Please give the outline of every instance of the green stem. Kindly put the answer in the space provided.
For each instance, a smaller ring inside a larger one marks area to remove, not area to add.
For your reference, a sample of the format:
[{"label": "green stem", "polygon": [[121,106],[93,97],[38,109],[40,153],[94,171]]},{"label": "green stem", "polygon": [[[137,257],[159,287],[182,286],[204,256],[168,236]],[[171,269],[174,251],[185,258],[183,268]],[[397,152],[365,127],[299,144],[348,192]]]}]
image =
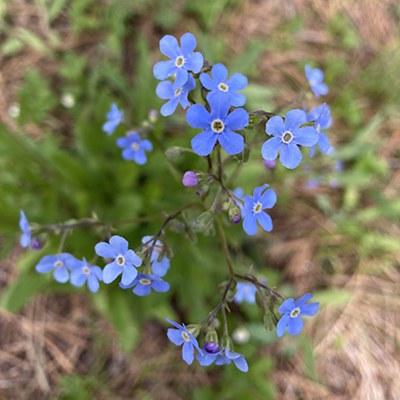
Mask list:
[{"label": "green stem", "polygon": [[221,244],[222,248],[227,264],[230,273],[231,279],[235,277],[235,272],[233,264],[231,259],[227,242],[224,230],[222,226],[222,224],[218,216],[215,219],[217,227],[221,240]]}]

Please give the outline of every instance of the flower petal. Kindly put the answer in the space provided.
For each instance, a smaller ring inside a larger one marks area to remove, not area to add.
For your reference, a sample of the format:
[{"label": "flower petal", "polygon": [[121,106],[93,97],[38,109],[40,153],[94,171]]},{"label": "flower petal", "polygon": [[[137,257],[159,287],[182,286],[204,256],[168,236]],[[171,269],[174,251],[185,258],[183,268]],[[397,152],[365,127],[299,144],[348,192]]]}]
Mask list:
[{"label": "flower petal", "polygon": [[223,81],[226,81],[228,76],[228,71],[226,67],[222,64],[220,63],[213,65],[211,72],[213,77],[218,84]]},{"label": "flower petal", "polygon": [[280,160],[283,165],[287,168],[289,169],[293,169],[297,167],[300,163],[302,158],[302,156],[301,152],[295,143],[290,143],[282,146],[280,156]]},{"label": "flower petal", "polygon": [[301,305],[301,315],[310,316],[310,317],[315,315],[318,312],[319,308],[319,303],[317,302],[313,302],[313,303]]},{"label": "flower petal", "polygon": [[135,267],[127,265],[125,265],[125,266],[123,269],[121,283],[124,285],[129,285],[136,277],[138,273]]},{"label": "flower petal", "polygon": [[163,280],[154,280],[152,286],[153,289],[158,292],[162,293],[167,292],[170,288],[170,287],[169,283]]},{"label": "flower petal", "polygon": [[212,151],[217,141],[218,135],[214,133],[211,129],[207,129],[194,137],[191,142],[192,148],[195,153],[201,156],[205,156],[209,155]]},{"label": "flower petal", "polygon": [[278,152],[281,148],[282,147],[283,147],[281,139],[277,137],[273,137],[269,139],[263,144],[261,151],[262,155],[262,157],[266,160],[274,160],[277,158]]},{"label": "flower petal", "polygon": [[231,90],[235,91],[244,89],[247,85],[248,81],[247,77],[242,74],[238,73],[234,73],[227,82],[227,84]]},{"label": "flower petal", "polygon": [[[69,278],[69,274],[67,269],[63,267],[61,268],[59,268],[55,269],[53,275],[55,280],[60,283],[65,283],[67,282]],[[72,282],[72,275],[71,277],[71,284]]]},{"label": "flower petal", "polygon": [[286,300],[280,305],[278,312],[279,311],[280,314],[286,313],[290,313],[293,309],[297,307],[297,306],[293,298],[290,298]]},{"label": "flower petal", "polygon": [[176,345],[179,346],[183,343],[185,342],[185,341],[182,336],[182,332],[180,330],[176,329],[171,329],[171,328],[167,330],[167,335],[170,341]]},{"label": "flower petal", "polygon": [[271,118],[267,121],[266,128],[266,132],[270,135],[277,136],[281,137],[282,134],[285,130],[285,126],[283,120],[281,116],[275,116]]},{"label": "flower petal", "polygon": [[147,161],[147,157],[144,151],[140,150],[139,150],[135,152],[133,156],[133,160],[138,164],[140,165],[144,165]]},{"label": "flower petal", "polygon": [[185,342],[183,345],[182,352],[182,357],[185,362],[190,365],[193,363],[194,357],[194,349],[193,344],[189,342]]},{"label": "flower petal", "polygon": [[291,131],[292,132],[298,128],[298,127],[306,122],[307,122],[306,114],[303,110],[297,109],[293,109],[295,110],[291,110],[286,114],[285,119],[285,130]]},{"label": "flower petal", "polygon": [[230,102],[228,101],[226,96],[213,96],[211,97],[210,98],[210,102],[209,102],[211,110],[211,120],[218,119],[225,121],[226,118],[230,107]]},{"label": "flower petal", "polygon": [[319,137],[317,130],[313,127],[310,126],[306,127],[300,128],[294,131],[293,132],[293,142],[300,145],[305,146],[311,146],[315,145],[318,141]]},{"label": "flower petal", "polygon": [[139,296],[145,296],[150,294],[151,292],[151,285],[143,285],[139,284],[133,289],[133,293]]},{"label": "flower petal", "polygon": [[179,103],[179,98],[177,97],[173,97],[167,102],[163,105],[160,111],[160,114],[165,117],[172,115],[175,111]]},{"label": "flower petal", "polygon": [[109,239],[109,242],[113,248],[114,248],[117,253],[123,255],[127,252],[129,244],[127,240],[121,236],[115,235]]},{"label": "flower petal", "polygon": [[140,257],[132,250],[128,250],[124,255],[126,262],[132,264],[137,267],[141,266],[142,265],[142,261]]},{"label": "flower petal", "polygon": [[196,52],[187,57],[185,65],[188,70],[194,72],[195,74],[199,73],[202,67],[203,67],[204,61],[203,55],[199,52]]},{"label": "flower petal", "polygon": [[289,334],[294,335],[296,335],[300,333],[303,328],[304,324],[300,316],[293,318],[289,317],[289,320],[287,325]]},{"label": "flower petal", "polygon": [[256,234],[257,230],[257,221],[254,215],[245,215],[243,221],[243,228],[248,235],[252,235]]},{"label": "flower petal", "polygon": [[172,75],[175,71],[177,68],[175,65],[174,61],[159,61],[154,65],[153,70],[153,74],[156,79],[162,80],[166,79]]},{"label": "flower petal", "polygon": [[156,258],[151,265],[152,273],[160,277],[163,277],[167,272],[170,267],[170,261],[167,257],[163,257],[161,261],[158,261]]},{"label": "flower petal", "polygon": [[230,130],[226,128],[222,133],[217,136],[218,140],[224,150],[230,155],[238,154],[239,153],[243,151],[244,147],[244,140],[243,136]]},{"label": "flower petal", "polygon": [[249,368],[247,362],[243,356],[241,356],[238,358],[233,360],[234,362],[234,363],[239,370],[243,372],[247,372]]},{"label": "flower petal", "polygon": [[288,321],[290,318],[290,316],[286,314],[278,321],[277,328],[277,335],[278,337],[282,337],[287,326]]},{"label": "flower petal", "polygon": [[327,153],[330,147],[330,143],[329,139],[326,134],[325,134],[321,132],[319,134],[319,138],[317,143],[322,153]]},{"label": "flower petal", "polygon": [[275,191],[273,189],[269,189],[264,192],[259,201],[262,203],[263,209],[268,208],[272,208],[275,204],[277,200],[277,196]]},{"label": "flower petal", "polygon": [[225,122],[225,126],[233,130],[240,130],[247,126],[249,121],[249,116],[247,112],[242,108],[238,108],[233,111],[226,117]]},{"label": "flower petal", "polygon": [[108,243],[104,242],[100,242],[95,245],[95,253],[100,256],[104,258],[108,258],[113,259],[118,255],[115,249]]},{"label": "flower petal", "polygon": [[89,274],[88,281],[87,279],[89,289],[91,292],[96,293],[99,289],[99,282],[96,277],[95,275],[91,274],[90,276]]},{"label": "flower petal", "polygon": [[181,51],[177,40],[174,36],[170,35],[165,35],[160,41],[160,51],[166,56],[172,59],[174,59],[180,55]]},{"label": "flower petal", "polygon": [[229,91],[228,93],[230,97],[230,101],[232,106],[236,107],[240,107],[246,104],[246,97],[242,94],[237,93]]},{"label": "flower petal", "polygon": [[205,129],[210,127],[211,121],[211,117],[207,110],[201,105],[197,104],[190,107],[187,112],[186,118],[189,125],[194,128],[200,128]]},{"label": "flower petal", "polygon": [[312,298],[313,298],[313,295],[309,293],[308,293],[299,298],[295,303],[295,304],[296,307],[300,307]]},{"label": "flower petal", "polygon": [[112,282],[122,273],[123,269],[123,267],[122,267],[115,262],[113,262],[106,265],[103,271],[103,282],[107,284]]},{"label": "flower petal", "polygon": [[217,85],[215,84],[213,80],[208,74],[204,73],[202,73],[199,78],[202,85],[204,87],[208,90],[213,90],[217,89]]},{"label": "flower petal", "polygon": [[84,275],[81,270],[82,269],[77,269],[71,272],[70,283],[75,286],[78,287],[79,287],[83,286],[87,279],[87,275]]},{"label": "flower petal", "polygon": [[193,52],[196,47],[196,39],[194,35],[190,33],[185,33],[181,38],[180,43],[181,41],[181,47],[183,55],[187,55]]},{"label": "flower petal", "polygon": [[256,216],[257,220],[260,225],[265,231],[270,232],[273,228],[272,220],[270,216],[266,213],[262,211]]},{"label": "flower petal", "polygon": [[156,92],[157,96],[162,99],[171,99],[173,96],[174,98],[174,91],[172,87],[172,83],[169,81],[162,81],[157,85]]},{"label": "flower petal", "polygon": [[174,91],[184,86],[188,80],[188,73],[187,69],[183,68],[177,68],[176,73],[176,77],[174,82],[173,83],[173,87]]}]

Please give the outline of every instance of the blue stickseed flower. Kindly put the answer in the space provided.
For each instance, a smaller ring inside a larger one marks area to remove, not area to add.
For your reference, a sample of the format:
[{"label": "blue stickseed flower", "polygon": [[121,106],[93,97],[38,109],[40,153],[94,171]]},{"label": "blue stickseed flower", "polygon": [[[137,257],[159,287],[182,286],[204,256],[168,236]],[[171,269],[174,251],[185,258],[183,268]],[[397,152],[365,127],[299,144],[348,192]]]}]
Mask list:
[{"label": "blue stickseed flower", "polygon": [[167,321],[178,329],[168,329],[167,335],[170,341],[175,345],[180,346],[183,344],[182,351],[182,358],[187,364],[191,365],[194,359],[194,351],[195,347],[201,355],[203,353],[198,344],[197,340],[187,329],[184,324],[180,325],[177,323],[166,318]]},{"label": "blue stickseed flower", "polygon": [[29,222],[25,215],[24,211],[20,210],[20,213],[19,226],[22,232],[22,235],[20,239],[20,243],[22,247],[29,247],[31,243],[31,232]]},{"label": "blue stickseed flower", "polygon": [[286,115],[284,122],[281,116],[275,116],[268,120],[266,127],[266,133],[274,136],[267,140],[262,147],[262,155],[265,160],[275,160],[280,150],[280,161],[286,168],[293,169],[299,165],[302,159],[302,155],[298,145],[310,147],[318,143],[319,135],[315,128],[310,126],[299,127],[307,122],[306,113],[298,109],[289,111]]},{"label": "blue stickseed flower", "polygon": [[120,236],[115,235],[110,238],[109,243],[103,242],[96,243],[95,250],[96,254],[104,258],[111,259],[114,260],[106,265],[103,271],[103,279],[106,284],[113,282],[122,272],[121,283],[128,286],[136,277],[138,273],[136,267],[141,266],[142,261],[133,250],[128,249],[129,244],[127,240]]},{"label": "blue stickseed flower", "polygon": [[243,151],[244,145],[244,138],[239,134],[232,131],[235,130],[240,130],[247,126],[249,118],[248,114],[243,108],[238,108],[228,114],[231,105],[226,101],[224,96],[214,96],[208,101],[212,112],[208,112],[202,105],[198,104],[191,106],[187,113],[187,123],[194,128],[202,128],[204,130],[193,138],[191,142],[192,148],[195,153],[201,156],[206,156],[210,154],[218,140],[224,150],[231,155],[237,154]]},{"label": "blue stickseed flower", "polygon": [[181,46],[179,46],[177,39],[170,35],[164,36],[160,41],[160,51],[172,60],[158,62],[154,65],[153,72],[154,76],[161,81],[175,75],[176,75],[173,85],[173,89],[175,90],[182,87],[188,80],[188,71],[191,71],[196,74],[199,72],[203,65],[204,58],[200,52],[193,52],[196,46],[196,39],[191,33],[185,33],[181,38]]},{"label": "blue stickseed flower", "polygon": [[243,355],[239,354],[240,353],[233,352],[227,349],[224,349],[216,353],[207,351],[206,346],[204,346],[203,352],[198,354],[196,358],[201,366],[210,366],[215,362],[216,365],[222,365],[231,364],[233,360],[233,362],[238,369],[243,372],[248,372],[248,365]]},{"label": "blue stickseed flower", "polygon": [[68,253],[61,253],[56,255],[47,255],[42,258],[36,266],[35,270],[40,273],[47,273],[53,270],[53,276],[56,281],[60,283],[66,283],[69,279],[69,274],[71,270],[75,264],[76,259],[72,255]]},{"label": "blue stickseed flower", "polygon": [[190,106],[190,101],[189,103],[188,96],[189,92],[193,90],[197,86],[194,79],[190,74],[186,83],[181,87],[174,89],[172,82],[168,81],[164,81],[159,83],[156,89],[157,96],[162,99],[168,100],[162,107],[160,111],[161,115],[166,117],[172,115],[175,111],[179,103],[183,109],[185,109]]},{"label": "blue stickseed flower", "polygon": [[123,111],[118,109],[117,104],[113,103],[110,110],[106,115],[107,121],[104,123],[102,128],[104,132],[105,132],[109,135],[111,135],[122,121],[124,115]]},{"label": "blue stickseed flower", "polygon": [[238,282],[236,286],[237,291],[234,297],[234,301],[239,304],[245,302],[249,302],[247,303],[254,304],[256,301],[256,295],[257,289],[255,285],[249,282]]},{"label": "blue stickseed flower", "polygon": [[[330,147],[329,138],[321,131],[331,127],[332,123],[331,115],[331,111],[329,107],[326,103],[322,104],[311,109],[309,113],[308,112],[306,116],[308,122],[315,121],[315,128],[319,134],[319,138],[317,144],[320,149],[322,153],[327,153]],[[315,150],[315,146],[310,147],[310,156],[313,157]]]},{"label": "blue stickseed flower", "polygon": [[303,328],[303,322],[300,316],[314,316],[318,311],[320,303],[316,302],[304,304],[314,296],[311,294],[306,294],[296,301],[292,298],[286,300],[280,305],[279,309],[279,313],[283,315],[278,322],[277,327],[277,333],[278,337],[282,337],[287,327],[287,329],[289,334],[296,335],[300,333]]},{"label": "blue stickseed flower", "polygon": [[246,77],[239,73],[233,74],[229,80],[228,77],[228,69],[222,64],[215,64],[211,69],[212,78],[207,74],[203,72],[200,76],[200,80],[203,86],[210,91],[207,95],[208,102],[214,95],[224,95],[227,102],[228,100],[232,106],[237,107],[243,106],[246,102],[246,97],[242,94],[236,93],[236,91],[244,89],[247,85],[248,81]]},{"label": "blue stickseed flower", "polygon": [[153,245],[153,249],[150,258],[151,269],[154,275],[162,277],[166,274],[170,267],[170,260],[166,255],[162,256],[163,250],[164,250],[164,246],[161,241],[157,240],[154,245],[153,236],[146,236],[142,238],[142,242],[144,245],[144,250],[148,249]]},{"label": "blue stickseed flower", "polygon": [[94,265],[90,265],[84,257],[83,260],[73,260],[72,269],[71,274],[70,281],[73,286],[80,287],[86,283],[90,291],[94,293],[98,292],[99,286],[99,282],[103,281],[103,272],[101,268]]},{"label": "blue stickseed flower", "polygon": [[169,283],[163,280],[163,279],[156,275],[139,273],[133,281],[133,282],[128,285],[123,285],[121,282],[119,285],[121,288],[126,289],[133,288],[132,292],[139,296],[145,296],[150,294],[152,289],[157,292],[163,293],[168,291],[170,287]]},{"label": "blue stickseed flower", "polygon": [[311,65],[306,65],[305,68],[305,72],[306,78],[316,98],[317,98],[321,95],[326,95],[329,91],[328,87],[323,81],[324,77],[324,73],[319,69],[317,68],[313,69],[309,66]]},{"label": "blue stickseed flower", "polygon": [[141,165],[145,164],[147,161],[146,151],[151,151],[153,148],[152,143],[146,139],[141,141],[140,135],[136,132],[127,132],[127,136],[118,138],[117,143],[118,147],[123,148],[122,156],[125,160],[130,161],[132,160],[138,164]]},{"label": "blue stickseed flower", "polygon": [[243,228],[248,235],[254,235],[257,231],[257,223],[266,231],[268,232],[272,230],[273,226],[271,218],[264,210],[268,208],[272,208],[275,204],[277,200],[277,195],[273,189],[265,189],[270,185],[266,184],[255,188],[252,196],[247,195],[244,199],[244,204],[242,212],[243,218]]}]

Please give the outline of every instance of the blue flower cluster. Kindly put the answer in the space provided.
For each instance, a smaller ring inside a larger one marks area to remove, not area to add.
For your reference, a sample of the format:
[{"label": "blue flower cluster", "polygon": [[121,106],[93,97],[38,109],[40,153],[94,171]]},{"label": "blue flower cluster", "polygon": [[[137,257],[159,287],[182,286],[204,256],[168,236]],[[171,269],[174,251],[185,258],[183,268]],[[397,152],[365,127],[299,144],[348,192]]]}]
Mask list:
[{"label": "blue flower cluster", "polygon": [[[95,253],[108,261],[103,269],[87,262],[85,258],[79,260],[67,252],[54,255],[45,255],[36,266],[36,272],[45,273],[53,272],[54,279],[60,283],[70,282],[73,286],[82,287],[86,282],[90,291],[95,292],[99,291],[99,282],[111,283],[121,276],[120,287],[124,289],[129,289],[133,288],[132,292],[139,296],[145,296],[151,294],[151,289],[157,292],[167,292],[171,286],[161,278],[167,273],[170,266],[170,260],[164,253],[164,246],[160,241],[147,236],[142,239],[141,251],[145,257],[149,250],[148,264],[144,272],[138,272],[138,268],[142,266],[142,258],[134,251],[130,249],[128,241],[121,236],[115,235],[106,242],[100,242],[95,245]],[[25,224],[26,218],[23,214],[22,220],[24,229],[26,229]]]},{"label": "blue flower cluster", "polygon": [[[129,161],[133,161],[139,165],[144,165],[147,161],[147,157],[145,152],[153,151],[153,145],[148,139],[142,139],[139,133],[135,131],[128,131],[125,136],[117,139],[116,145],[123,149],[122,154],[123,159]],[[124,112],[118,109],[117,105],[113,103],[110,110],[106,116],[107,120],[103,125],[103,130],[109,135],[111,135],[123,120]]]}]

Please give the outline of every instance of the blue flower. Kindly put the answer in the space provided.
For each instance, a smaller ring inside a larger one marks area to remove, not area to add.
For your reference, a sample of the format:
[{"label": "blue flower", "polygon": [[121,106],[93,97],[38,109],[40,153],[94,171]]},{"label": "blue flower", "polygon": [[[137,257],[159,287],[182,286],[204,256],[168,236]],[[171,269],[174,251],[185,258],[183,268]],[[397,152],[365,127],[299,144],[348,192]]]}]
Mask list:
[{"label": "blue flower", "polygon": [[86,283],[90,291],[94,293],[98,291],[99,287],[99,281],[103,281],[103,272],[101,268],[97,266],[88,264],[85,258],[82,260],[74,260],[73,262],[70,281],[73,286],[80,287]]},{"label": "blue flower", "polygon": [[314,296],[311,294],[306,294],[296,301],[292,298],[286,300],[280,305],[279,310],[279,314],[284,314],[279,321],[277,325],[277,333],[278,337],[282,337],[287,327],[289,334],[296,335],[300,333],[303,328],[303,322],[300,316],[314,316],[317,312],[319,308],[319,303],[317,302],[306,304],[304,304]]},{"label": "blue flower", "polygon": [[133,281],[133,282],[128,285],[124,285],[120,282],[119,286],[124,289],[133,288],[133,293],[139,296],[145,296],[150,294],[152,289],[157,292],[163,293],[168,291],[170,287],[169,284],[162,279],[158,276],[150,274],[139,273]]},{"label": "blue flower", "polygon": [[307,79],[314,94],[317,98],[321,95],[325,95],[327,94],[329,90],[327,85],[323,82],[324,76],[323,71],[317,68],[313,69],[308,65],[305,66],[305,71],[306,79]]},{"label": "blue flower", "polygon": [[161,81],[171,76],[176,75],[173,85],[173,89],[175,90],[182,87],[188,80],[188,71],[191,71],[196,74],[200,71],[203,65],[203,55],[199,52],[192,53],[196,46],[196,39],[191,33],[185,33],[181,38],[181,46],[179,46],[177,39],[170,35],[164,36],[160,41],[160,49],[163,54],[172,60],[158,62],[154,65],[153,72],[154,76]]},{"label": "blue flower", "polygon": [[213,95],[221,95],[225,96],[225,101],[229,101],[232,106],[237,107],[243,106],[246,102],[246,97],[242,94],[236,93],[236,91],[244,89],[247,85],[248,81],[246,77],[239,73],[233,74],[229,80],[228,77],[228,69],[222,64],[215,64],[211,69],[212,78],[207,74],[203,72],[200,76],[200,80],[203,86],[210,91],[207,95],[208,102]]},{"label": "blue flower", "polygon": [[103,279],[106,284],[113,282],[122,272],[121,283],[128,286],[136,277],[138,273],[136,267],[141,266],[142,261],[133,250],[128,249],[129,244],[127,240],[120,236],[115,235],[110,238],[109,243],[103,242],[96,243],[95,250],[96,254],[104,258],[113,259],[114,261],[106,265],[103,271]]},{"label": "blue flower", "polygon": [[163,254],[164,250],[164,246],[161,241],[158,240],[157,239],[155,245],[152,236],[146,236],[142,238],[142,242],[144,245],[144,251],[150,248],[153,246],[152,252],[150,258],[151,267],[153,274],[158,275],[156,276],[162,277],[166,274],[170,267],[170,261],[168,257]]},{"label": "blue flower", "polygon": [[248,125],[248,114],[244,109],[240,108],[236,109],[228,114],[231,105],[226,101],[224,96],[214,96],[210,99],[209,103],[211,110],[210,114],[202,105],[197,104],[190,107],[187,113],[187,121],[189,125],[195,128],[201,128],[205,130],[193,138],[191,142],[193,151],[200,156],[206,156],[210,154],[218,140],[224,150],[230,155],[237,154],[243,151],[244,145],[244,138],[239,134],[232,131],[235,130],[240,130]]},{"label": "blue flower", "polygon": [[224,365],[229,364],[233,361],[235,365],[240,371],[244,372],[248,372],[248,365],[243,355],[239,354],[240,353],[233,352],[227,349],[222,350],[217,353],[211,353],[204,349],[204,351],[198,354],[196,358],[201,366],[208,366],[214,363],[214,361],[216,365]]},{"label": "blue flower", "polygon": [[301,110],[296,109],[290,111],[286,114],[285,121],[279,116],[275,116],[268,120],[266,127],[266,132],[273,136],[264,143],[262,147],[262,155],[265,160],[275,160],[280,150],[280,162],[287,168],[291,169],[295,168],[300,164],[302,157],[301,151],[299,150],[298,145],[305,146],[313,146],[318,142],[319,136],[315,128],[310,126],[300,127],[303,124],[307,122],[306,113]]},{"label": "blue flower", "polygon": [[271,217],[263,209],[272,208],[275,204],[277,200],[277,196],[274,190],[270,189],[265,190],[269,185],[266,184],[255,188],[252,197],[248,195],[244,198],[244,205],[242,213],[243,217],[243,227],[246,233],[253,236],[257,231],[257,223],[266,231],[271,231],[273,227]]},{"label": "blue flower", "polygon": [[256,301],[256,295],[257,289],[254,284],[247,282],[238,282],[236,286],[237,291],[234,297],[234,301],[237,303],[247,302],[253,305]]},{"label": "blue flower", "polygon": [[167,335],[170,341],[174,344],[178,346],[183,344],[182,351],[182,357],[185,362],[190,365],[194,359],[194,349],[196,348],[201,355],[202,351],[199,347],[197,340],[187,329],[184,324],[180,325],[177,323],[166,318],[168,322],[178,329],[168,329]]},{"label": "blue flower", "polygon": [[26,217],[24,212],[21,209],[20,212],[19,226],[22,232],[22,237],[21,235],[20,243],[22,247],[29,247],[31,243],[31,234],[29,222]]},{"label": "blue flower", "polygon": [[65,253],[61,253],[56,255],[47,255],[43,257],[35,267],[36,271],[40,273],[47,273],[53,270],[53,276],[56,281],[60,283],[66,283],[69,279],[69,272],[72,268],[76,260],[71,254]]},{"label": "blue flower", "polygon": [[107,120],[103,125],[102,129],[109,135],[111,135],[122,121],[124,114],[122,110],[120,111],[115,103],[113,103],[110,110],[106,116]]},{"label": "blue flower", "polygon": [[159,98],[168,100],[162,107],[160,112],[164,117],[172,115],[175,111],[178,104],[180,104],[184,110],[191,105],[188,99],[188,93],[196,87],[195,79],[189,74],[187,82],[183,86],[176,89],[173,88],[173,84],[169,81],[164,81],[159,83],[156,89],[156,92]]},{"label": "blue flower", "polygon": [[141,141],[140,135],[136,132],[127,132],[127,136],[118,138],[117,143],[118,147],[123,148],[122,156],[125,160],[130,161],[132,160],[141,166],[147,162],[147,157],[144,151],[151,151],[153,148],[152,143],[146,139]]},{"label": "blue flower", "polygon": [[[317,143],[322,153],[327,153],[330,147],[329,139],[321,130],[327,129],[331,127],[332,123],[331,115],[331,111],[328,105],[325,103],[323,104],[312,108],[310,112],[306,116],[308,121],[315,121],[315,127],[319,135],[319,138]],[[315,150],[315,146],[312,146],[310,150],[310,156],[313,157]]]}]

